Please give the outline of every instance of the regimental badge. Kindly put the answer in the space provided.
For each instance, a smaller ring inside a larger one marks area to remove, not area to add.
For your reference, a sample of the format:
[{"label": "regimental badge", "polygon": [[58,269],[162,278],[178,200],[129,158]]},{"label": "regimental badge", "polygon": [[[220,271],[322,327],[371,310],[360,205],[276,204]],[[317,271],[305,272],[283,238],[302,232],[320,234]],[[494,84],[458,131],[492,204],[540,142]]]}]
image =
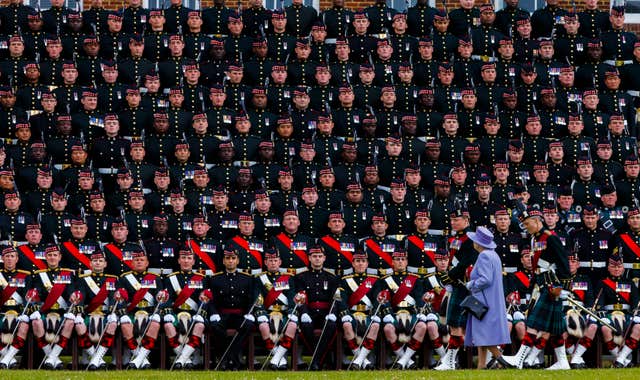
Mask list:
[{"label": "regimental badge", "polygon": [[124,251],[122,252],[123,260],[128,261],[132,260],[133,259],[132,252],[130,251]]},{"label": "regimental badge", "polygon": [[608,249],[608,241],[606,240],[599,240],[599,248],[602,249]]},{"label": "regimental badge", "polygon": [[192,289],[201,289],[203,288],[202,281],[200,280],[189,280],[188,283],[188,287]]},{"label": "regimental badge", "polygon": [[152,289],[156,288],[156,281],[154,280],[147,280],[143,279],[140,281],[141,287],[142,288],[148,289]]},{"label": "regimental badge", "polygon": [[289,249],[294,250],[306,250],[307,248],[306,242],[291,242]]},{"label": "regimental badge", "polygon": [[574,291],[578,290],[579,292],[580,290],[584,291],[588,290],[588,283],[586,282],[573,282],[571,288]]},{"label": "regimental badge", "polygon": [[395,249],[395,245],[393,244],[382,244],[381,247],[382,251],[385,252],[393,252]]},{"label": "regimental badge", "polygon": [[172,257],[174,256],[174,252],[173,248],[167,247],[165,247],[161,249],[161,253],[163,257]]},{"label": "regimental badge", "polygon": [[351,243],[340,243],[340,247],[341,251],[348,252],[354,252],[355,250],[355,244]]}]

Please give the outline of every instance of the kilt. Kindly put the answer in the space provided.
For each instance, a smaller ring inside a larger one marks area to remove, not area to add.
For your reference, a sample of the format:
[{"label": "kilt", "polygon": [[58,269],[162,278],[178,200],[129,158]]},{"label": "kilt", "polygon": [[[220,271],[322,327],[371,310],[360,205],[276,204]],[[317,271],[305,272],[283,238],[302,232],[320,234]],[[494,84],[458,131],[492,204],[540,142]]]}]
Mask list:
[{"label": "kilt", "polygon": [[454,286],[450,296],[448,305],[447,306],[447,325],[451,327],[457,327],[466,328],[468,316],[465,311],[460,305],[463,300],[470,294],[468,290],[464,287],[460,286]]},{"label": "kilt", "polygon": [[540,294],[537,301],[533,307],[529,312],[526,322],[527,326],[539,331],[548,332],[554,335],[560,335],[567,331],[565,315],[563,312],[563,305],[562,300],[555,300],[551,295],[547,287],[540,287]]}]

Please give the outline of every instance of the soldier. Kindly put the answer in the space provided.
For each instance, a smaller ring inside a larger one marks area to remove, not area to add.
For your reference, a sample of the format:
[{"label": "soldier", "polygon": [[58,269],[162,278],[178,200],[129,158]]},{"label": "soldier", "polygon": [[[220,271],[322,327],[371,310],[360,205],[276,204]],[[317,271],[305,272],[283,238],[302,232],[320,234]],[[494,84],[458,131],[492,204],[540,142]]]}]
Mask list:
[{"label": "soldier", "polygon": [[329,210],[322,209],[318,204],[318,200],[319,198],[316,186],[309,183],[308,182],[302,190],[301,197],[304,203],[298,207],[298,213],[301,223],[301,232],[309,236],[315,237],[323,235],[326,229]]},{"label": "soldier", "polygon": [[574,250],[580,253],[580,268],[578,272],[589,277],[594,284],[606,275],[606,259],[610,251],[609,244],[612,234],[599,224],[599,210],[592,203],[588,203],[583,206],[581,213],[582,228],[573,231],[571,238]]},{"label": "soldier", "polygon": [[70,239],[61,244],[62,265],[75,271],[79,275],[91,270],[91,254],[95,251],[100,249],[99,244],[95,241],[87,238],[88,227],[86,221],[83,217],[73,217],[70,222]]},{"label": "soldier", "polygon": [[[560,279],[566,280],[570,274],[566,257],[568,256],[560,240],[555,233],[548,230],[543,223],[540,211],[530,207],[519,216],[528,233],[532,234],[534,241],[533,245],[534,257],[531,264],[536,272],[536,282],[540,289],[540,294],[536,303],[527,318],[527,334],[522,341],[522,345],[516,355],[504,357],[508,364],[521,368],[528,357],[536,358],[543,349],[553,334],[554,338],[551,342],[557,358],[556,363],[549,369],[569,369],[570,365],[566,357],[565,345],[562,335],[566,329],[566,322],[562,312],[562,301],[567,291],[563,291],[563,284]],[[543,334],[538,336],[538,331]]]},{"label": "soldier", "polygon": [[[212,297],[208,307],[209,320],[214,334],[219,337],[227,337],[226,330],[232,328],[237,330],[237,334],[231,342],[229,347],[227,356],[219,358],[220,362],[220,368],[224,370],[237,370],[240,366],[240,355],[245,339],[254,327],[255,317],[252,313],[259,301],[255,295],[256,290],[255,279],[245,272],[238,270],[239,257],[235,250],[227,248],[224,250],[223,271],[217,273],[211,278],[209,285]],[[220,341],[227,342],[226,338]],[[221,351],[216,351],[221,355]]]},{"label": "soldier", "polygon": [[369,231],[371,226],[369,220],[373,216],[374,212],[373,208],[366,202],[364,200],[362,185],[358,181],[353,181],[347,184],[344,207],[342,213],[344,217],[345,225],[345,232],[350,235],[355,236],[365,236]]},{"label": "soldier", "polygon": [[620,204],[625,205],[631,205],[640,195],[640,182],[638,178],[640,174],[640,165],[637,155],[631,154],[621,161],[624,165],[624,177],[617,181],[615,181],[615,188],[620,191]]},{"label": "soldier", "polygon": [[255,308],[254,314],[257,318],[258,326],[261,336],[265,343],[265,348],[271,351],[272,355],[269,366],[273,369],[287,369],[286,353],[291,348],[296,332],[298,320],[297,307],[293,308],[294,301],[301,302],[305,297],[304,293],[298,293],[294,298],[293,278],[291,274],[284,273],[281,269],[281,262],[278,251],[274,249],[267,249],[265,253],[265,263],[266,271],[257,276],[256,284],[259,290],[259,296],[264,299],[264,303]]},{"label": "soldier", "polygon": [[[29,328],[29,315],[28,310],[36,300],[33,297],[33,290],[31,286],[32,279],[31,272],[17,269],[18,257],[18,252],[12,247],[7,247],[2,250],[3,269],[0,270],[0,295],[3,302],[2,306],[2,310],[4,314],[3,321],[3,326],[7,327],[2,329],[3,339],[9,336],[8,343],[6,339],[3,343],[7,343],[7,347],[3,351],[5,352],[0,362],[0,369],[15,368],[18,364],[15,357],[24,346]],[[15,326],[13,332],[9,326]]]},{"label": "soldier", "polygon": [[26,243],[18,246],[17,249],[19,253],[17,268],[31,272],[42,270],[47,268],[45,259],[46,257],[45,253],[46,243],[42,240],[43,236],[42,236],[40,224],[33,222],[26,226],[26,230],[25,235]]},{"label": "soldier", "polygon": [[447,307],[447,324],[450,330],[449,343],[445,355],[440,360],[440,365],[434,369],[439,370],[451,370],[456,368],[457,353],[464,344],[464,337],[466,325],[466,315],[462,313],[461,301],[470,293],[463,284],[468,279],[471,267],[477,258],[478,253],[473,247],[473,243],[466,234],[470,230],[469,213],[463,205],[459,204],[450,214],[451,230],[456,234],[449,238],[449,254],[451,258],[451,268],[440,276],[442,283],[453,287]]},{"label": "soldier", "polygon": [[[144,251],[140,249],[131,253],[131,271],[122,273],[118,281],[116,293],[126,302],[119,303],[115,313],[120,317],[120,327],[124,344],[132,353],[132,357],[128,364],[128,369],[138,369],[149,368],[150,364],[147,358],[150,352],[154,348],[160,328],[161,317],[157,312],[163,305],[166,309],[168,295],[168,291],[164,289],[162,279],[156,274],[147,272],[149,261]],[[137,326],[136,332],[139,337],[134,336],[134,322]],[[137,338],[141,339],[139,344]],[[146,326],[143,330],[142,326]]]},{"label": "soldier", "polygon": [[[98,248],[92,250],[88,257],[90,261],[90,268],[88,273],[79,276],[76,288],[81,294],[81,303],[83,315],[82,323],[76,323],[75,329],[78,335],[78,343],[83,349],[81,364],[87,366],[91,371],[100,368],[106,368],[106,364],[102,359],[104,355],[113,342],[113,333],[109,337],[107,332],[101,337],[101,332],[116,320],[116,316],[112,314],[111,297],[116,288],[118,277],[104,273],[107,264],[104,253]],[[94,327],[88,332],[87,325]]]},{"label": "soldier", "polygon": [[192,229],[194,236],[193,240],[188,234],[186,241],[188,247],[193,251],[195,262],[193,268],[199,272],[208,275],[212,275],[217,272],[217,267],[221,265],[220,256],[218,252],[220,245],[218,241],[206,236],[210,228],[208,218],[206,214],[198,214],[193,217],[192,222]]},{"label": "soldier", "polygon": [[177,269],[176,257],[179,246],[178,241],[168,236],[168,216],[164,213],[159,213],[153,217],[152,236],[142,243],[148,252],[149,262],[149,266],[154,273],[171,273],[173,269]]},{"label": "soldier", "polygon": [[[300,328],[302,341],[308,349],[315,353],[309,366],[309,370],[316,371],[322,369],[327,354],[335,337],[337,316],[336,297],[338,285],[338,278],[323,267],[326,257],[321,247],[313,245],[309,250],[309,257],[310,265],[309,270],[296,275],[294,279],[294,288],[298,291],[304,291],[307,296],[307,302],[300,311]],[[317,343],[313,331],[317,328],[322,328],[324,332],[322,337]],[[315,345],[316,349],[312,350]]]},{"label": "soldier", "polygon": [[[582,326],[574,326],[570,321],[568,324],[568,335],[566,339],[572,344],[566,346],[574,349],[570,363],[572,369],[581,368],[586,368],[586,364],[582,358],[582,356],[591,345],[598,329],[598,324],[588,315],[586,325],[584,331]],[[581,305],[586,307],[593,305],[592,310],[595,310],[594,299],[596,295],[594,293],[594,283],[585,275],[577,274],[578,270],[581,265],[577,251],[572,251],[568,258],[571,277],[570,289],[572,297]],[[574,316],[582,317],[571,307],[569,301],[563,301],[567,317],[572,319],[575,324]]]},{"label": "soldier", "polygon": [[[33,287],[36,291],[36,296],[30,317],[33,331],[37,344],[45,353],[44,368],[49,369],[61,369],[63,364],[59,357],[63,349],[67,347],[70,338],[73,331],[76,318],[76,312],[75,308],[81,300],[81,293],[73,291],[75,284],[75,276],[72,270],[59,267],[61,256],[59,249],[56,245],[51,244],[46,247],[45,253],[47,268],[34,272]],[[59,332],[52,328],[58,324],[63,324]],[[63,321],[59,317],[63,315]]]},{"label": "soldier", "polygon": [[304,5],[303,0],[294,0],[291,5],[285,8],[286,20],[287,18],[286,29],[288,34],[295,37],[305,37],[310,34],[312,25],[316,20],[318,16],[317,11],[312,6]]},{"label": "soldier", "polygon": [[253,236],[255,226],[252,215],[247,213],[241,213],[238,218],[238,234],[226,242],[224,250],[233,251],[237,261],[236,265],[240,271],[250,274],[256,274],[262,272],[263,262],[263,254],[267,244]]},{"label": "soldier", "polygon": [[[0,215],[1,226],[0,229],[4,236],[8,236],[17,241],[25,241],[26,226],[34,223],[34,219],[32,215],[21,210],[20,208],[22,201],[17,190],[9,190],[4,192],[4,211]],[[55,222],[55,220],[50,220],[51,224]],[[63,221],[58,219],[61,223]]]},{"label": "soldier", "polygon": [[[379,314],[381,301],[386,302],[384,293],[380,292],[381,285],[378,276],[367,274],[368,261],[367,256],[362,250],[358,249],[353,254],[353,265],[352,274],[343,276],[340,285],[340,298],[339,313],[344,333],[344,338],[354,355],[351,365],[358,369],[370,369],[375,368],[368,358],[369,354],[374,348],[377,339],[381,321]],[[359,344],[357,338],[362,339]]]},{"label": "soldier", "polygon": [[617,205],[617,192],[615,187],[610,184],[606,184],[600,188],[602,206],[600,209],[600,218],[602,221],[602,225],[609,231],[614,234],[618,230],[623,229],[625,222],[625,211],[629,208]]},{"label": "soldier", "polygon": [[444,247],[444,240],[440,237],[429,234],[429,228],[431,224],[430,210],[427,208],[421,208],[416,211],[414,218],[415,233],[411,234],[406,237],[406,243],[408,258],[408,265],[407,269],[409,272],[423,277],[436,272],[436,267],[435,254],[439,247]]},{"label": "soldier", "polygon": [[132,262],[134,254],[143,250],[138,245],[127,240],[129,231],[127,226],[124,220],[118,218],[113,220],[111,223],[111,236],[112,242],[105,245],[104,247],[107,263],[107,273],[116,275],[120,275],[128,269],[133,269],[133,262]]},{"label": "soldier", "polygon": [[384,213],[376,213],[371,219],[371,229],[374,234],[364,240],[363,245],[364,249],[368,256],[369,264],[367,271],[369,273],[383,276],[390,273],[392,268],[392,259],[391,255],[397,247],[398,241],[387,236],[386,232],[388,228],[387,218]]},{"label": "soldier", "polygon": [[603,31],[601,37],[602,41],[603,55],[604,63],[618,67],[631,63],[633,53],[634,45],[637,39],[635,34],[624,31],[625,19],[625,10],[624,6],[615,6],[611,8],[609,19],[611,23],[611,30],[607,31]]},{"label": "soldier", "polygon": [[305,270],[309,265],[309,260],[307,255],[307,251],[312,245],[313,239],[299,232],[300,220],[296,209],[286,209],[282,217],[282,232],[272,237],[270,245],[276,249],[281,262],[282,269],[293,275]]},{"label": "soldier", "polygon": [[619,253],[614,251],[608,261],[608,276],[602,279],[599,284],[602,289],[602,294],[599,300],[599,305],[607,314],[607,321],[614,321],[618,329],[623,329],[627,331],[612,331],[610,327],[601,326],[602,337],[606,347],[616,358],[613,364],[613,368],[624,368],[630,364],[630,355],[637,347],[640,331],[636,314],[631,312],[632,308],[638,303],[638,289],[634,281],[624,277],[624,271],[626,263],[623,263],[623,258]]},{"label": "soldier", "polygon": [[535,273],[532,272],[532,261],[531,248],[528,242],[522,240],[519,245],[520,250],[519,253],[520,257],[519,261],[518,270],[512,273],[508,273],[503,277],[505,292],[507,295],[506,300],[509,305],[513,307],[513,313],[508,315],[509,326],[510,330],[515,329],[515,335],[519,341],[522,341],[527,333],[526,320],[525,313],[531,303],[536,301],[531,299],[534,288]]},{"label": "soldier", "polygon": [[369,34],[376,34],[385,33],[386,30],[390,29],[393,18],[399,11],[387,6],[385,1],[380,0],[376,0],[374,4],[364,9],[366,16],[370,21],[370,25],[368,29]]},{"label": "soldier", "polygon": [[341,36],[349,36],[353,34],[353,27],[349,24],[353,23],[354,13],[352,10],[345,8],[344,0],[332,0],[332,7],[322,11],[320,16],[327,29],[327,38],[335,38]]},{"label": "soldier", "polygon": [[[163,328],[168,339],[169,345],[177,355],[172,368],[179,369],[188,369],[193,368],[192,354],[201,346],[206,326],[206,319],[208,315],[207,303],[213,298],[207,282],[207,278],[201,274],[194,271],[193,266],[195,259],[194,253],[189,249],[179,249],[178,260],[179,270],[167,276],[164,280],[164,288],[168,290],[169,296],[163,318]],[[180,343],[181,339],[186,339],[187,343]]]},{"label": "soldier", "polygon": [[354,236],[344,233],[346,225],[343,212],[334,211],[329,214],[328,223],[329,234],[322,237],[318,240],[318,244],[322,247],[327,257],[326,265],[326,269],[332,272],[338,276],[344,276],[352,273],[351,265],[353,260],[353,255],[359,242]]},{"label": "soldier", "polygon": [[393,272],[380,279],[382,289],[389,292],[389,299],[384,302],[384,307],[382,311],[385,337],[396,357],[396,368],[400,369],[415,368],[415,363],[412,358],[422,345],[427,329],[427,318],[424,313],[423,286],[422,282],[418,276],[406,272],[407,266],[407,252],[400,248],[396,248],[393,253]]}]

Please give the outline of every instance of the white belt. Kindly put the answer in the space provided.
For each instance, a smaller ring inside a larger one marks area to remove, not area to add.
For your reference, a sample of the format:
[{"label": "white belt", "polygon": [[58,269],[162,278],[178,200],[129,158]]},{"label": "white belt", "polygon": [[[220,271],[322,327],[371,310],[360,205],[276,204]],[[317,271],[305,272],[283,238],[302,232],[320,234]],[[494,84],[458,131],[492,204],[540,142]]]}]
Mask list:
[{"label": "white belt", "polygon": [[262,269],[253,269],[243,268],[245,269],[240,269],[240,271],[253,275],[256,275],[261,273],[262,271]]},{"label": "white belt", "polygon": [[383,269],[367,268],[367,272],[368,274],[381,275],[388,275],[392,273],[393,271],[394,270],[390,268],[388,269]]},{"label": "white belt", "polygon": [[632,90],[628,90],[627,93],[628,94],[635,97],[640,97],[640,91]]},{"label": "white belt", "polygon": [[640,263],[624,263],[623,265],[625,269],[640,269]]},{"label": "white belt", "polygon": [[555,264],[552,264],[545,260],[540,258],[538,261],[538,273],[542,273],[552,270],[554,270],[555,272],[556,266]]},{"label": "white belt", "polygon": [[[410,266],[408,266],[407,269],[408,272],[413,273],[418,273],[419,269],[421,269],[421,268]],[[435,273],[436,269],[435,267],[430,267],[426,268],[422,267],[422,268],[426,269],[427,274]]]},{"label": "white belt", "polygon": [[606,262],[602,261],[595,262],[591,261],[580,261],[580,265],[581,267],[590,268],[605,268],[607,264]]},{"label": "white belt", "polygon": [[170,274],[171,273],[171,269],[159,268],[148,268],[147,271],[148,272],[155,274],[159,276],[166,274]]},{"label": "white belt", "polygon": [[[571,305],[568,300],[563,300],[563,306],[571,306]],[[583,302],[575,300],[572,302],[575,304],[581,305],[579,306],[584,306],[583,303]]]},{"label": "white belt", "polygon": [[[288,272],[294,272],[295,270],[295,274],[298,274],[308,269],[305,267],[301,267],[299,268],[286,268],[285,271]],[[260,269],[259,271],[258,269],[258,273],[261,273]],[[254,275],[253,271],[252,269],[252,275],[253,273]],[[324,269],[326,269],[325,267]]]},{"label": "white belt", "polygon": [[58,170],[63,170],[63,164],[54,164],[53,167]]},{"label": "white belt", "polygon": [[118,170],[119,169],[113,168],[98,168],[98,172],[101,174],[106,174],[110,175],[113,174],[117,174]]},{"label": "white belt", "polygon": [[[632,60],[605,60],[604,63],[609,65],[614,66],[628,65],[633,63]],[[621,63],[621,65],[618,65],[618,63]]]},{"label": "white belt", "polygon": [[504,272],[509,273],[513,273],[517,272],[518,268],[516,267],[504,267],[503,270]]},{"label": "white belt", "polygon": [[[604,308],[604,310],[609,310],[607,311],[616,310],[620,310],[620,308],[616,305],[605,305]],[[629,310],[630,308],[630,306],[626,304],[622,304],[624,305],[621,305],[621,310]]]}]

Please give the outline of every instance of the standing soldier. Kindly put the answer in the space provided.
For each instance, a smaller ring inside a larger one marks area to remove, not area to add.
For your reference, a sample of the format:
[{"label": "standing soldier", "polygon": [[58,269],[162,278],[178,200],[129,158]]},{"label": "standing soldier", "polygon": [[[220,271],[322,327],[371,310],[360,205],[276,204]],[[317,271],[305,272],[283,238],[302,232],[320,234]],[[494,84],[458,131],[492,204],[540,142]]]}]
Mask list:
[{"label": "standing soldier", "polygon": [[640,277],[640,208],[634,204],[629,209],[627,216],[627,220],[628,230],[620,232],[611,239],[611,255],[620,255],[624,263],[625,269],[629,269],[626,274],[628,278],[635,279]]},{"label": "standing soldier", "polygon": [[530,207],[521,213],[520,218],[528,232],[532,235],[533,243],[533,255],[532,266],[536,274],[536,282],[540,293],[537,300],[527,316],[527,333],[524,337],[520,348],[516,355],[503,358],[511,365],[522,368],[524,361],[529,357],[536,358],[546,345],[549,339],[554,336],[552,343],[558,361],[548,369],[570,369],[562,336],[566,329],[566,323],[562,310],[562,298],[566,299],[567,292],[563,290],[563,284],[560,279],[566,280],[570,275],[566,251],[557,235],[546,228],[542,220],[542,215],[538,209]]},{"label": "standing soldier", "polygon": [[450,335],[449,342],[445,356],[441,358],[441,364],[434,369],[439,370],[452,370],[456,368],[456,357],[458,352],[464,345],[465,328],[467,321],[467,316],[460,304],[469,292],[464,284],[477,258],[478,254],[467,234],[470,225],[468,211],[462,205],[458,205],[454,211],[450,214],[451,228],[455,235],[449,238],[449,251],[452,266],[446,274],[441,275],[442,283],[453,287],[447,308],[447,324],[450,328]]},{"label": "standing soldier", "polygon": [[598,210],[594,205],[589,203],[583,206],[582,211],[582,227],[574,231],[570,239],[573,243],[573,248],[580,253],[580,267],[578,273],[589,276],[592,283],[598,283],[598,281],[606,276],[606,268],[607,258],[610,251],[609,242],[613,234],[600,225]]},{"label": "standing soldier", "polygon": [[[12,247],[7,247],[2,250],[2,255],[3,269],[0,270],[0,307],[4,315],[2,321],[2,335],[3,341],[8,343],[8,345],[0,362],[0,369],[12,368],[17,367],[18,363],[15,357],[24,346],[29,328],[29,319],[28,314],[25,308],[31,307],[35,299],[33,299],[33,290],[31,286],[32,277],[31,272],[17,269],[18,257],[18,252]],[[17,324],[13,331],[8,327],[13,325]],[[11,340],[7,342],[6,337],[10,336]]]}]

